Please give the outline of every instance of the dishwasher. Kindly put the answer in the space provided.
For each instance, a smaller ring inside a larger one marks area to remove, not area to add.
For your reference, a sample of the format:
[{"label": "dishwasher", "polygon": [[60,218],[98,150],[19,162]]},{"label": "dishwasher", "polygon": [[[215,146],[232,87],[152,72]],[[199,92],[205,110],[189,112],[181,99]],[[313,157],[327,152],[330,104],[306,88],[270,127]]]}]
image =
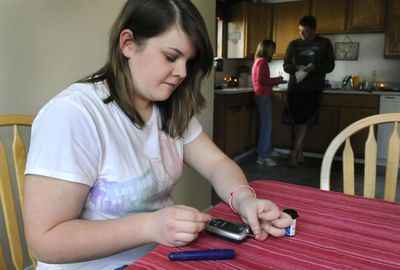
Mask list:
[{"label": "dishwasher", "polygon": [[[386,165],[387,152],[387,148],[388,140],[392,132],[393,128],[393,124],[382,124],[378,126],[378,147],[377,151],[378,165]],[[380,114],[387,113],[395,113],[400,112],[400,95],[389,95],[385,94],[380,96],[380,103],[379,112]],[[400,135],[400,125],[398,131]]]}]

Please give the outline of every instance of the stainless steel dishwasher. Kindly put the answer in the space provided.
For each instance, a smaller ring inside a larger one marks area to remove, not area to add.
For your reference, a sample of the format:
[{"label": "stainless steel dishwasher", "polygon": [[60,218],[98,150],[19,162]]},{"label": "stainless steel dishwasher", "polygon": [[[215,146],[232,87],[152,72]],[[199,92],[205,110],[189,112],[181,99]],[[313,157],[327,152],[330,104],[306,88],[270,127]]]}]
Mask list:
[{"label": "stainless steel dishwasher", "polygon": [[[378,126],[378,147],[377,151],[378,163],[380,165],[385,165],[387,156],[387,143],[393,128],[393,124],[383,124]],[[380,114],[385,113],[395,113],[400,112],[400,95],[389,95],[385,94],[380,96],[380,103],[379,112]],[[398,131],[400,133],[400,125]]]}]

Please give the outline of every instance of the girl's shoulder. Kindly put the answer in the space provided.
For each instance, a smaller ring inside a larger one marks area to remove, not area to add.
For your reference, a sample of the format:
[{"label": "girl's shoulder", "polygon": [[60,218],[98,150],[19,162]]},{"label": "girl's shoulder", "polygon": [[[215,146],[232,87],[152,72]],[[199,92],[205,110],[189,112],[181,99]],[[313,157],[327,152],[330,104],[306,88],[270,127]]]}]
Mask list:
[{"label": "girl's shoulder", "polygon": [[268,61],[264,58],[262,57],[258,57],[260,58],[256,58],[254,62],[254,64],[255,66],[268,65]]},{"label": "girl's shoulder", "polygon": [[47,102],[44,108],[50,106],[54,104],[66,104],[64,103],[72,104],[79,107],[86,107],[94,104],[101,105],[104,99],[108,97],[108,91],[105,87],[103,83],[74,83],[63,90]]}]

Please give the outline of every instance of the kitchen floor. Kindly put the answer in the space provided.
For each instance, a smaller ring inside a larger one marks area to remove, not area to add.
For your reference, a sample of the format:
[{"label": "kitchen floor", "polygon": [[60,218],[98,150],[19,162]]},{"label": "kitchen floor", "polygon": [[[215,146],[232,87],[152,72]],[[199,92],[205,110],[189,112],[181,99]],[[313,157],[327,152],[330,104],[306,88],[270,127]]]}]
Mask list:
[{"label": "kitchen floor", "polygon": [[[274,158],[278,164],[276,167],[267,167],[256,163],[255,156],[239,163],[249,181],[265,179],[263,180],[273,180],[312,187],[319,188],[320,184],[320,171],[322,159],[320,158],[305,157],[305,163],[300,168],[292,168],[287,165],[287,156],[283,154],[280,155],[282,156]],[[331,175],[331,190],[342,192],[343,187],[342,180],[342,168],[341,161],[335,161],[332,166]],[[378,166],[377,171],[377,177],[376,198],[383,198],[384,188],[384,183],[385,167]],[[363,191],[363,170],[364,164],[356,164],[355,168],[356,190],[356,194],[361,195]],[[400,201],[400,183],[397,187],[396,201]]]}]

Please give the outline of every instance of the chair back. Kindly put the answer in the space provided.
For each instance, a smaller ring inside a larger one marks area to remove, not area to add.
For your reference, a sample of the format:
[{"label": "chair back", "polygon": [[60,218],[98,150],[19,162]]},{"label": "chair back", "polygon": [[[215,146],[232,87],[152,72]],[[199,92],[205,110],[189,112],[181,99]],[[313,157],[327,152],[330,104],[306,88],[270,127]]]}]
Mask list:
[{"label": "chair back", "polygon": [[[2,141],[0,140],[0,200],[3,211],[3,217],[7,233],[9,248],[13,265],[15,269],[20,270],[24,269],[23,246],[21,239],[22,239],[18,224],[16,201],[12,187],[12,179],[9,172],[9,166],[5,147]],[[18,126],[31,126],[34,118],[33,116],[25,115],[0,115],[0,127],[5,126],[13,127],[13,139],[12,148],[13,164],[15,171],[15,179],[18,192],[18,196],[21,213],[23,212],[24,198],[24,172],[26,164],[26,156],[25,145],[19,131]],[[3,249],[0,244],[0,269],[6,269],[4,258]],[[36,265],[35,259],[30,258],[34,266]]]},{"label": "chair back", "polygon": [[364,181],[364,197],[375,198],[377,155],[377,143],[374,132],[374,126],[380,124],[389,123],[393,123],[393,130],[389,139],[387,147],[388,151],[386,165],[384,196],[384,200],[394,201],[396,196],[399,160],[400,149],[398,129],[398,122],[400,122],[400,113],[389,113],[376,115],[364,118],[350,125],[340,132],[332,141],[328,147],[324,155],[321,167],[321,177],[320,188],[326,190],[330,190],[330,172],[333,159],[339,147],[345,142],[343,153],[343,191],[347,194],[354,195],[355,190],[354,177],[354,155],[349,137],[360,130],[368,127],[369,131],[365,146]]}]

